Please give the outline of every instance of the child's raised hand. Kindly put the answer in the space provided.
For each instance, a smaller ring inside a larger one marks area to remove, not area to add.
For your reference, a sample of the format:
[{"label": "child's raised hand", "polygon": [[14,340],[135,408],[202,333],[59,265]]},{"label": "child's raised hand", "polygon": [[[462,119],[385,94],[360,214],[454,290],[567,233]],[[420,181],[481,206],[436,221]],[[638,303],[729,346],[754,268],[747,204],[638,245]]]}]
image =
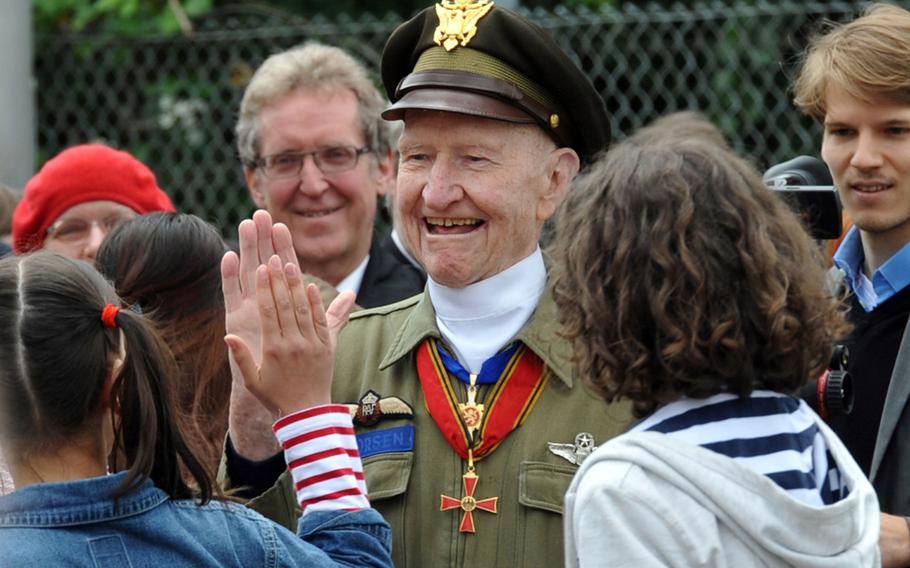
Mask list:
[{"label": "child's raised hand", "polygon": [[347,321],[354,302],[354,293],[340,293],[325,312],[316,284],[305,285],[298,267],[292,263],[283,264],[276,254],[268,260],[268,264],[259,266],[255,275],[256,295],[261,327],[261,364],[257,367],[256,360],[245,340],[236,335],[228,334],[225,340],[243,376],[245,386],[267,408],[282,415],[306,408],[331,402],[330,396],[337,338]]}]

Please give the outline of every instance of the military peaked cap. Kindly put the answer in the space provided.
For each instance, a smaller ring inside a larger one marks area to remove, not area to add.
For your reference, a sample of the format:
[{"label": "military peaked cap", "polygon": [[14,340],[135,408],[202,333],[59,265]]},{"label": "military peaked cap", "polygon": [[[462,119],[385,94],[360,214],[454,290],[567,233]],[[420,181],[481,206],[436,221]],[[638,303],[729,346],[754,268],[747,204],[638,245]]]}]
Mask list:
[{"label": "military peaked cap", "polygon": [[604,103],[590,81],[544,29],[520,15],[495,5],[490,0],[442,0],[398,27],[391,35],[382,53],[381,70],[383,83],[392,105],[382,113],[389,120],[402,119],[406,110],[441,110],[519,123],[537,124],[560,145],[574,148],[584,164],[610,143],[610,124]]}]

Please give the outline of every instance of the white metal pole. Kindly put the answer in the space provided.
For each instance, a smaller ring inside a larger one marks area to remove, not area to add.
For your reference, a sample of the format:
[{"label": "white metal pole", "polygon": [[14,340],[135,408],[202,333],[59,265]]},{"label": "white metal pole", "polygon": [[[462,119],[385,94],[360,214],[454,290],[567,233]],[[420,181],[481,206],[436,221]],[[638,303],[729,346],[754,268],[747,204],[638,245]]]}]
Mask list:
[{"label": "white metal pole", "polygon": [[36,133],[34,81],[32,63],[32,26],[31,3],[27,0],[2,0],[0,4],[0,182],[20,190],[35,171]]}]

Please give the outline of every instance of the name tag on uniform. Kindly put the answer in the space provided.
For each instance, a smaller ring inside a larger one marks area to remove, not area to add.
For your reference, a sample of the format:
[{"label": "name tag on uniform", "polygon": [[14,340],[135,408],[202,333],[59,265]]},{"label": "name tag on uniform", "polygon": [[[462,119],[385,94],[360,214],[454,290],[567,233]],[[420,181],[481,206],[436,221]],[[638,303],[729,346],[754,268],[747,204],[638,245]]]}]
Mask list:
[{"label": "name tag on uniform", "polygon": [[357,434],[356,438],[361,458],[366,458],[375,455],[387,453],[414,451],[415,429],[413,423],[402,426],[382,429]]}]

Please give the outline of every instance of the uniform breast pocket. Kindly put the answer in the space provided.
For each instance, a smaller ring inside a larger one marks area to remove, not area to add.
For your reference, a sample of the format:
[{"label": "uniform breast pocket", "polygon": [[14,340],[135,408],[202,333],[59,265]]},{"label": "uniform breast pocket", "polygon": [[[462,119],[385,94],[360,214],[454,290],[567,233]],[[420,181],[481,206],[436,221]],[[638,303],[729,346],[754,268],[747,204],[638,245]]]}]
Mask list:
[{"label": "uniform breast pocket", "polygon": [[414,459],[413,444],[413,436],[409,448],[404,447],[408,444],[400,444],[388,439],[382,440],[383,436],[396,435],[391,433],[381,434],[385,429],[367,434],[380,434],[374,438],[359,439],[364,435],[358,435],[361,452],[365,449],[367,456],[363,458],[364,476],[371,505],[382,514],[392,529],[392,550],[405,551],[407,547],[404,539],[407,532],[406,495]]},{"label": "uniform breast pocket", "polygon": [[559,514],[563,513],[565,495],[578,467],[557,465],[541,462],[523,462],[521,465],[519,481],[519,500],[522,505]]},{"label": "uniform breast pocket", "polygon": [[369,498],[374,501],[388,498],[403,494],[407,488],[413,461],[414,439],[414,425],[407,425],[358,433],[357,440],[359,449],[363,462],[364,472]]},{"label": "uniform breast pocket", "polygon": [[519,502],[523,508],[519,521],[521,525],[515,537],[522,543],[515,551],[521,556],[516,565],[531,567],[560,566],[564,563],[563,552],[563,515],[565,494],[577,469],[575,466],[526,461],[520,465],[519,478]]},{"label": "uniform breast pocket", "polygon": [[384,454],[367,459],[363,461],[365,479],[367,486],[369,498],[373,500],[385,499],[403,494],[407,488],[413,461],[413,452],[408,452]]}]

